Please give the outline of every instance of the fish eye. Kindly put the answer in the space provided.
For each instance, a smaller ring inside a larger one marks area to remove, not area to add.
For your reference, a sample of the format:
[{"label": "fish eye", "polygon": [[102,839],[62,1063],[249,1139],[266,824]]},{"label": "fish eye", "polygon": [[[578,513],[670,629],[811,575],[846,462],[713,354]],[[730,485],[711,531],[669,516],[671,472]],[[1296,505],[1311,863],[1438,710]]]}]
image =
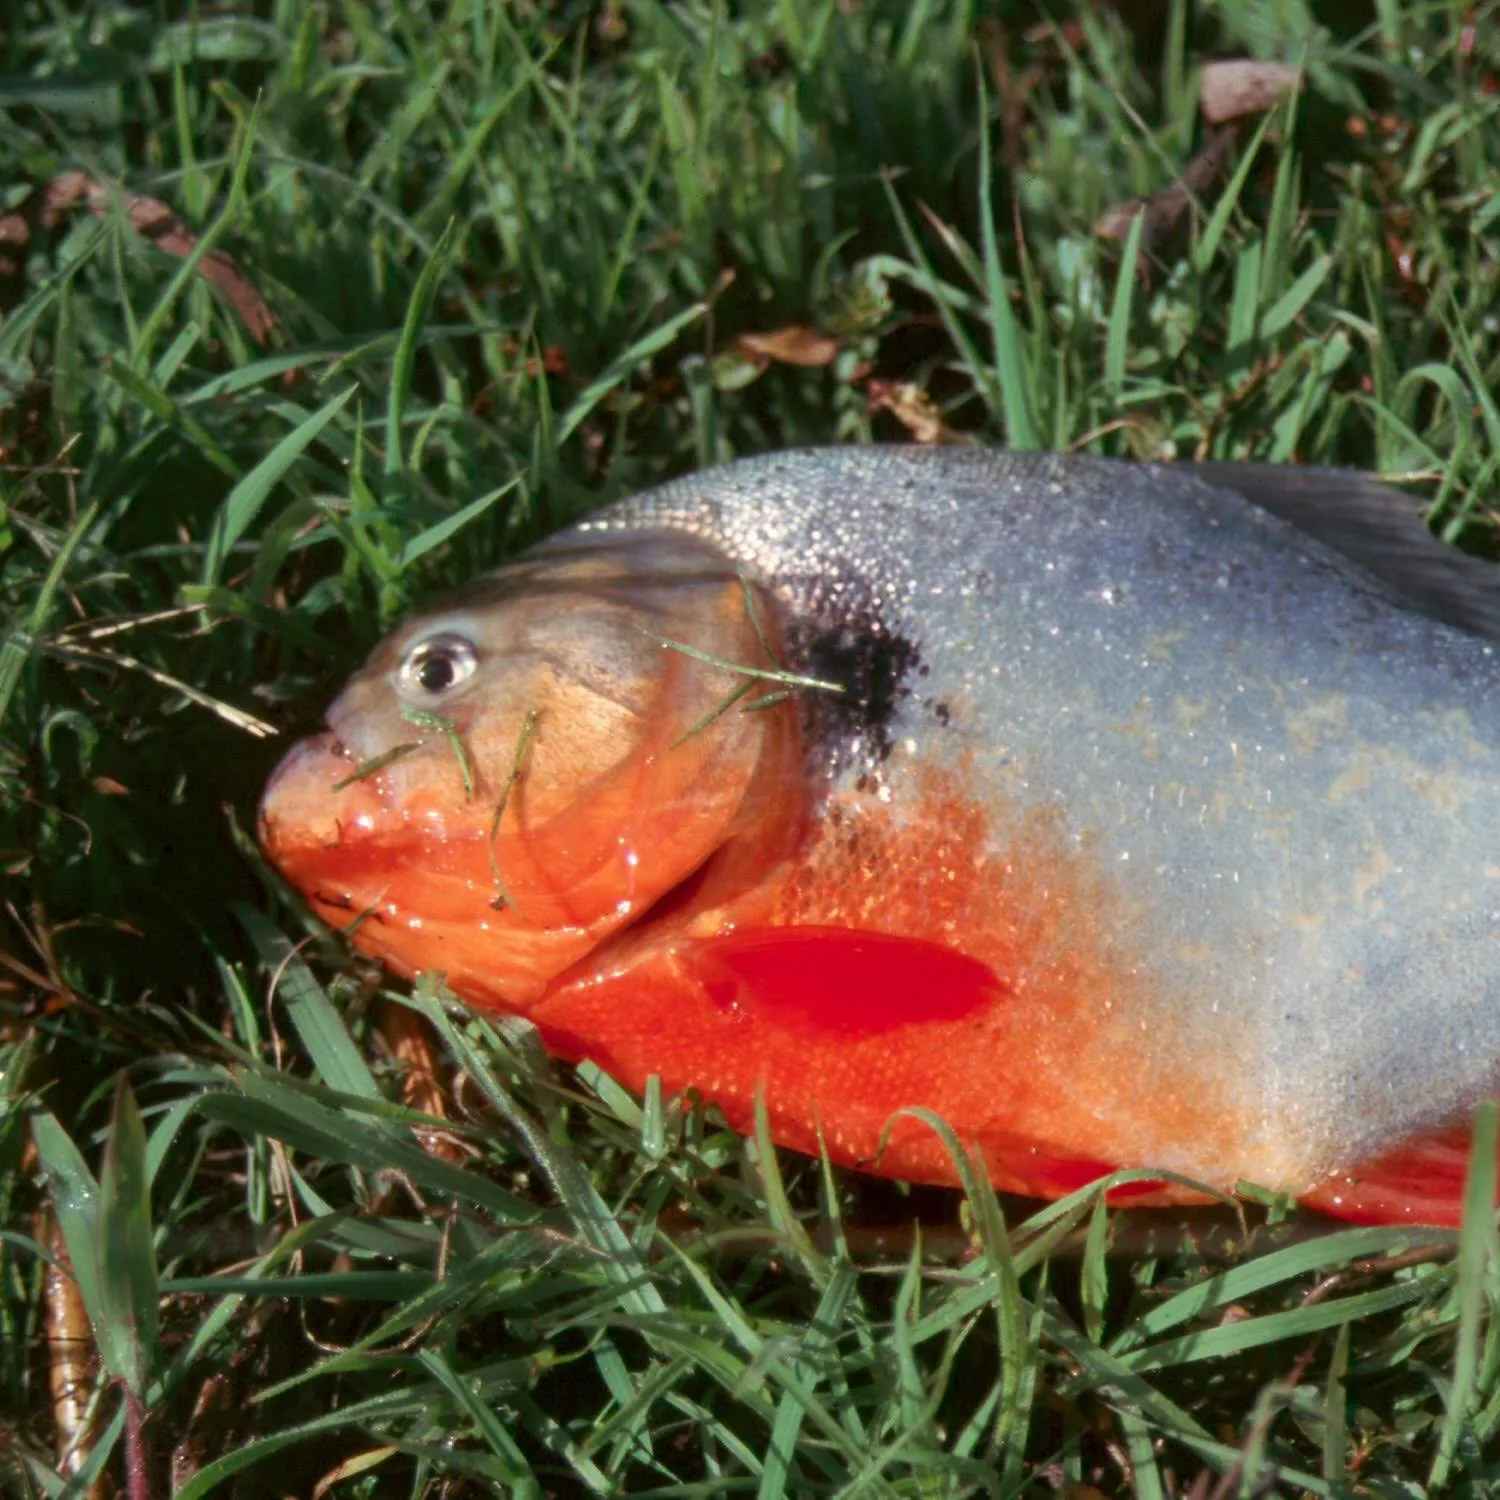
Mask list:
[{"label": "fish eye", "polygon": [[472,676],[477,666],[477,653],[472,642],[459,634],[445,633],[427,638],[411,648],[402,663],[399,672],[400,685],[412,695],[430,698],[442,696]]}]

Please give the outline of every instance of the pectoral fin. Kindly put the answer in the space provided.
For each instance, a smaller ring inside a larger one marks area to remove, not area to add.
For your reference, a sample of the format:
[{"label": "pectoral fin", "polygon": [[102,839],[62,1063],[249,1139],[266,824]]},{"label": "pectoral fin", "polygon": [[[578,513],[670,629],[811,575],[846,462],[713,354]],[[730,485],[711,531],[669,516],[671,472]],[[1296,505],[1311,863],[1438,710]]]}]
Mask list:
[{"label": "pectoral fin", "polygon": [[1008,990],[986,965],[943,945],[913,938],[836,927],[812,926],[742,930],[692,945],[682,957],[712,1000],[727,1010],[751,1012],[770,1026],[851,1039],[877,1036],[902,1027],[939,1022],[957,1022],[1005,1000]]}]

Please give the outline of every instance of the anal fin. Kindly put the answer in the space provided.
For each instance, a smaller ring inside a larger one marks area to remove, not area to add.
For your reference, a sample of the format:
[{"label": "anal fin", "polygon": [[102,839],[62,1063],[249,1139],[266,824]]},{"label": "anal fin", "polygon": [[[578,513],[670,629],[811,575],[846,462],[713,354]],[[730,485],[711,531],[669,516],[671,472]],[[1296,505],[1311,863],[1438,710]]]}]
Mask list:
[{"label": "anal fin", "polygon": [[1340,1219],[1367,1224],[1414,1224],[1455,1227],[1462,1221],[1472,1132],[1465,1124],[1417,1136],[1389,1153],[1326,1180],[1299,1200],[1303,1204]]}]

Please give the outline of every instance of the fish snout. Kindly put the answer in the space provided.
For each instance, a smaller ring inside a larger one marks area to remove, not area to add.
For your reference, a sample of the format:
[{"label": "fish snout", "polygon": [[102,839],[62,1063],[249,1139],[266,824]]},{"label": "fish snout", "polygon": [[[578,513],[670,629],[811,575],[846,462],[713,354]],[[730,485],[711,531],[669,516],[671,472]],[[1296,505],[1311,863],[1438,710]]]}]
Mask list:
[{"label": "fish snout", "polygon": [[337,848],[371,827],[379,798],[369,782],[349,779],[357,772],[354,757],[337,735],[330,731],[300,741],[283,757],[268,783],[259,808],[258,831],[261,844],[274,864],[283,869],[301,853]]}]

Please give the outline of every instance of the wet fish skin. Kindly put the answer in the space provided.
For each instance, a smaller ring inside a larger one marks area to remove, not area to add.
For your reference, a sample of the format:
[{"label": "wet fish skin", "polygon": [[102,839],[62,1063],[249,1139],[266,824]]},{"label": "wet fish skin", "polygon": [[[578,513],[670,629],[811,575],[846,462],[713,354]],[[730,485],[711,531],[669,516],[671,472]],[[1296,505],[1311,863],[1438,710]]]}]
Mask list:
[{"label": "wet fish skin", "polygon": [[[860,913],[861,922],[981,955],[1007,990],[985,1039],[1012,1099],[987,1100],[981,1076],[951,1094],[988,1128],[1072,1160],[1170,1169],[1226,1189],[1242,1178],[1300,1193],[1450,1123],[1500,1082],[1500,867],[1487,833],[1500,782],[1499,607],[1489,572],[1428,538],[1387,490],[1366,476],[1250,465],[1134,465],[1070,456],[947,449],[854,448],[778,454],[690,477],[605,510],[531,555],[559,559],[644,533],[691,534],[746,572],[778,617],[785,666],[849,689],[804,697],[812,822],[837,814],[849,862],[836,866],[840,891],[795,909]],[[859,1104],[832,1048],[813,1089],[820,1125]],[[600,1038],[601,1051],[632,1082],[651,1070],[652,1037]],[[537,1019],[607,1025],[617,1014],[542,1001]],[[972,896],[934,886],[920,851],[939,848],[943,873]],[[790,1103],[783,1137],[806,1147],[810,1131]],[[856,855],[866,833],[889,855],[885,865]],[[961,848],[948,831],[973,812],[981,818]],[[904,1100],[944,1110],[944,1097]]]}]

